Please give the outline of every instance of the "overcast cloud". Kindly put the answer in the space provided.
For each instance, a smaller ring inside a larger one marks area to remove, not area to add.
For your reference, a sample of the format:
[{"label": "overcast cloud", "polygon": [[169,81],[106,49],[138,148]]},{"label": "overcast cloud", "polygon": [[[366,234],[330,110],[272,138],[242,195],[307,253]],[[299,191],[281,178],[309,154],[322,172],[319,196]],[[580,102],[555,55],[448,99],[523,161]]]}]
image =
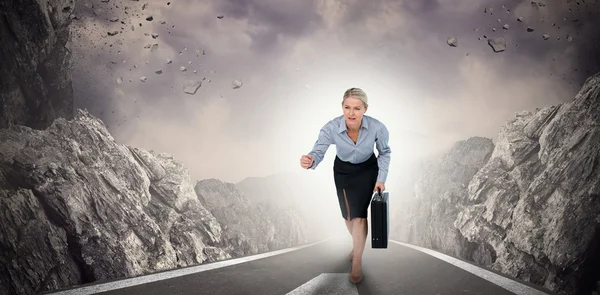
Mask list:
[{"label": "overcast cloud", "polygon": [[[445,149],[452,143],[473,136],[495,137],[502,124],[521,110],[533,110],[572,100],[587,76],[600,70],[600,17],[597,1],[544,1],[544,6],[534,5],[529,1],[416,0],[396,1],[373,0],[365,1],[220,0],[200,1],[140,1],[110,0],[109,2],[81,1],[77,10],[72,48],[76,59],[73,75],[77,105],[103,120],[119,143],[172,154],[189,168],[194,179],[214,178],[236,183],[246,177],[300,171],[299,158],[310,151],[323,124],[341,113],[341,96],[348,87],[362,87],[370,97],[369,115],[376,117],[388,126],[393,154],[388,183],[398,181],[411,173],[406,163]],[[331,146],[321,168],[314,175],[330,176],[335,147]],[[202,85],[194,95],[184,93],[182,85],[186,79],[203,80]],[[496,53],[488,44],[486,38],[504,37],[507,43],[505,51]],[[457,37],[458,47],[452,47],[447,44],[448,37]],[[233,90],[232,83],[236,78],[244,84]],[[144,49],[144,45],[158,44],[157,50]],[[485,7],[493,7],[493,12],[484,12]],[[110,31],[119,31],[118,35],[108,36]],[[156,39],[143,34],[159,34]]]}]

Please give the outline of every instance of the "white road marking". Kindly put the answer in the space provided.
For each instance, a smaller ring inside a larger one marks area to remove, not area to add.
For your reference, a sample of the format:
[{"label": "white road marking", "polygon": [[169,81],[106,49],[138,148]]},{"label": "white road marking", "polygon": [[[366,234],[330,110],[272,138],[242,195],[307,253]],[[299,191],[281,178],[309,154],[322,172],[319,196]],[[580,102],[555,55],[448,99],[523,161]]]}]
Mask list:
[{"label": "white road marking", "polygon": [[60,295],[73,295],[92,294],[124,288],[168,279],[201,272],[242,263],[277,255],[305,248],[320,244],[332,239],[331,237],[323,240],[295,247],[255,255],[221,261],[178,269],[151,274],[110,282],[86,286],[60,291],[47,294]]},{"label": "white road marking", "polygon": [[518,295],[547,295],[549,294],[511,279],[502,276],[495,273],[447,255],[430,249],[393,240],[390,239],[389,241],[403,246],[418,250],[442,260],[458,267],[480,277],[505,289]]},{"label": "white road marking", "polygon": [[[300,246],[244,257],[232,259],[178,269],[115,281],[73,288],[47,294],[60,295],[67,295],[94,294],[168,279],[201,272],[251,261],[273,256],[309,247],[326,242],[335,238],[336,236],[324,240]],[[389,239],[390,242],[423,252],[467,271],[518,295],[549,295],[549,294],[479,267],[433,250]],[[349,273],[323,273],[285,295],[324,294],[346,294],[350,295],[359,294],[356,286],[349,281]]]},{"label": "white road marking", "polygon": [[349,273],[323,273],[295,289],[287,293],[286,295],[312,295],[316,294],[329,295],[359,295],[356,285],[349,281]]}]

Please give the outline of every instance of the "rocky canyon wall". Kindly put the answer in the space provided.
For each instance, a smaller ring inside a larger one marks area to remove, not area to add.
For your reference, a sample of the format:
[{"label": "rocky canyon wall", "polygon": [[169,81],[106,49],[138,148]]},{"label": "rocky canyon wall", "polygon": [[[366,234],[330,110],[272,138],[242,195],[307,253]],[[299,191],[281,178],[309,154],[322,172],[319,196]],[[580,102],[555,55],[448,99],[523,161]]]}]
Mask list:
[{"label": "rocky canyon wall", "polygon": [[15,125],[23,125],[38,129],[46,128],[57,118],[72,119],[74,99],[71,78],[72,57],[69,48],[70,33],[69,26],[73,17],[72,12],[76,2],[72,0],[50,0],[46,1],[26,0],[8,0],[0,2],[0,60],[0,128]]},{"label": "rocky canyon wall", "polygon": [[31,294],[86,283],[128,277],[285,248],[309,242],[304,226],[303,217],[292,208],[265,207],[252,203],[232,185],[215,180],[203,180],[194,185],[187,169],[170,155],[148,151],[116,143],[101,121],[84,111],[79,110],[73,120],[57,119],[48,129],[38,130],[18,125],[0,130],[0,261],[0,294]]},{"label": "rocky canyon wall", "polygon": [[533,111],[522,111],[502,127],[495,145],[490,139],[475,137],[458,143],[442,157],[430,163],[395,214],[393,238],[434,249],[454,256],[463,258],[514,277],[543,286],[561,294],[589,294],[598,288],[600,257],[600,123],[600,73],[589,78],[573,101]]}]

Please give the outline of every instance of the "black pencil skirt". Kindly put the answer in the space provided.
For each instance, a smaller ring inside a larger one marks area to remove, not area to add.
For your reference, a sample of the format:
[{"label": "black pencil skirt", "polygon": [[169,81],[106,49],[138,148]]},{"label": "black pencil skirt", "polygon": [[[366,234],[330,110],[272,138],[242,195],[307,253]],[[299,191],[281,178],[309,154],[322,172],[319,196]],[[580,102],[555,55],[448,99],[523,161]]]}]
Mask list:
[{"label": "black pencil skirt", "polygon": [[369,159],[361,163],[355,164],[349,162],[343,161],[336,156],[333,167],[335,184],[342,217],[347,220],[351,220],[356,217],[361,218],[367,218],[367,211],[370,204],[374,188],[377,180],[379,167],[378,168],[377,158],[374,153]]}]

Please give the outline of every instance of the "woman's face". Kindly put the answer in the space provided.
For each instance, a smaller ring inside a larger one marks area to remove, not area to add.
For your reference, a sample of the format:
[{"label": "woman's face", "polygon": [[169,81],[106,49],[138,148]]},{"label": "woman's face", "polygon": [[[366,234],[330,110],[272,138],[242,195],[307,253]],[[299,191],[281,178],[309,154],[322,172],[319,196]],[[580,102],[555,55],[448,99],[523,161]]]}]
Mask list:
[{"label": "woman's face", "polygon": [[367,109],[361,100],[353,97],[349,97],[345,99],[342,105],[344,115],[346,123],[349,127],[354,129],[360,127],[362,120],[363,115]]}]

